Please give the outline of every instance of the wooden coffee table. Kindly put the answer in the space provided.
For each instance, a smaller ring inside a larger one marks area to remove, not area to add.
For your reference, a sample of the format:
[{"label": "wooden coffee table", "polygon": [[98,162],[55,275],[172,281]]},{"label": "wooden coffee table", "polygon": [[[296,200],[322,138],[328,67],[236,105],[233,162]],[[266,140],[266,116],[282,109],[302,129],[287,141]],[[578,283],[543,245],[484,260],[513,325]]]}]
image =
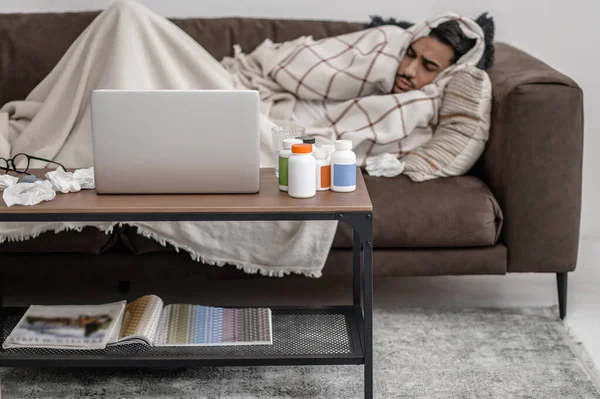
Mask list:
[{"label": "wooden coffee table", "polygon": [[[372,303],[372,232],[373,208],[361,172],[357,168],[357,190],[351,193],[318,192],[315,198],[295,199],[279,190],[273,169],[261,169],[259,194],[211,195],[97,195],[93,189],[76,193],[58,194],[54,200],[33,206],[14,206],[9,208],[0,200],[0,222],[69,221],[218,221],[287,220],[337,220],[353,227],[353,302],[345,306],[328,306],[305,308],[272,306],[273,345],[262,346],[186,347],[169,347],[155,348],[134,344],[87,351],[36,349],[18,349],[0,350],[0,367],[171,367],[216,366],[305,365],[351,364],[364,366],[364,398],[373,398]],[[26,309],[2,307],[2,293],[0,290],[0,312],[2,343],[12,330]],[[42,178],[46,170],[30,170],[34,174]],[[361,275],[361,256],[364,270]]]}]

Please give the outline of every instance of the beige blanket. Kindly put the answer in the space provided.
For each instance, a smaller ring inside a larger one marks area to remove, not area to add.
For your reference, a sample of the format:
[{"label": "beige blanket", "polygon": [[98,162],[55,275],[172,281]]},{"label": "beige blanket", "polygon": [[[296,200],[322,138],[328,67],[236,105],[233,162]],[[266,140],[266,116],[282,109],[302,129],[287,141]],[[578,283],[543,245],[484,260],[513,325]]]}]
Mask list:
[{"label": "beige blanket", "polygon": [[[337,139],[351,139],[359,164],[364,165],[368,157],[389,154],[398,156],[418,148],[430,140],[433,133],[431,126],[438,125],[438,115],[445,87],[456,73],[477,64],[484,52],[483,31],[473,20],[451,13],[445,13],[405,30],[395,26],[383,26],[322,39],[317,41],[307,35],[286,43],[276,43],[266,40],[250,54],[244,54],[236,46],[234,57],[225,59],[223,63],[233,76],[236,87],[259,90],[263,103],[263,112],[272,119],[290,120],[296,99],[321,100],[327,105],[325,116],[308,127],[307,133],[317,138],[317,143],[329,143]],[[447,68],[430,84],[420,90],[391,94],[396,72],[405,53],[411,43],[429,34],[433,27],[455,19],[466,36],[475,40],[475,45],[454,64]]]},{"label": "beige blanket", "polygon": [[[83,168],[93,165],[89,98],[92,90],[97,88],[126,89],[234,89],[231,76],[210,54],[184,32],[164,18],[133,1],[118,1],[101,13],[79,37],[48,76],[35,88],[25,100],[8,103],[0,110],[0,156],[9,157],[21,152],[57,161],[69,167]],[[297,273],[313,277],[320,277],[338,222],[320,221],[306,222],[286,221],[280,222],[131,222],[126,224],[137,226],[140,234],[189,252],[192,258],[214,265],[232,264],[247,272],[275,276]],[[40,223],[0,223],[0,241],[28,239],[46,231],[80,230],[84,226],[95,226],[104,231],[110,231],[117,223]],[[273,167],[273,149],[270,130],[274,124],[263,116],[261,122],[261,167]],[[35,162],[30,167],[46,167],[43,162]]]}]

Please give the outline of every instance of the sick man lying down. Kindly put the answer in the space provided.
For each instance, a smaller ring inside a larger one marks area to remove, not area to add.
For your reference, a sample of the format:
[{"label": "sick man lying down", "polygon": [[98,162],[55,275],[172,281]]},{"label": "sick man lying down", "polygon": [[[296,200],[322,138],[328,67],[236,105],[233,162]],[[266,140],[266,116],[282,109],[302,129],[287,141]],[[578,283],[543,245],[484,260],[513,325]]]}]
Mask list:
[{"label": "sick man lying down", "polygon": [[[493,23],[483,15],[475,21],[449,12],[415,25],[374,18],[365,30],[315,41],[308,36],[284,43],[273,43],[268,39],[250,54],[243,54],[237,47],[235,56],[218,62],[203,47],[175,25],[133,0],[119,0],[100,13],[72,45],[53,70],[24,100],[7,103],[0,111],[7,114],[7,118],[0,118],[0,157],[8,158],[19,152],[53,160],[69,167],[87,167],[92,165],[89,100],[92,89],[259,89],[263,106],[261,150],[261,166],[272,166],[270,129],[275,123],[291,121],[301,124],[322,143],[340,138],[351,139],[360,162],[370,155],[389,153],[399,156],[427,142],[436,123],[444,88],[453,75],[464,68],[489,68],[493,59]],[[30,168],[47,166],[41,161],[34,161]]]}]

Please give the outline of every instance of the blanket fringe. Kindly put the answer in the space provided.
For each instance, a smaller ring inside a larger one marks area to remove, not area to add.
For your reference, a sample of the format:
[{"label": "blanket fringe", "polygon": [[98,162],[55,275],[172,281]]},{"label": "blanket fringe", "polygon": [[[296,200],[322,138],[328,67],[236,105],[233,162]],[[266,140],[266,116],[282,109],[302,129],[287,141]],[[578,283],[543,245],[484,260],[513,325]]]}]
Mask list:
[{"label": "blanket fringe", "polygon": [[320,278],[323,274],[319,271],[304,271],[284,270],[252,264],[243,263],[238,261],[221,259],[216,257],[211,257],[201,254],[186,246],[178,244],[171,240],[160,237],[153,232],[136,225],[132,225],[124,222],[120,225],[126,224],[137,228],[137,233],[147,238],[154,240],[164,247],[168,244],[174,247],[177,252],[181,250],[188,252],[194,261],[203,263],[208,265],[221,267],[231,265],[249,274],[260,274],[269,277],[282,277],[293,274],[299,274],[307,277],[316,278]]},{"label": "blanket fringe", "polygon": [[0,236],[0,244],[7,242],[14,242],[27,241],[39,237],[42,233],[53,232],[56,234],[66,231],[73,231],[82,232],[83,228],[88,227],[94,227],[108,235],[113,233],[114,224],[106,229],[100,226],[80,225],[73,225],[66,223],[58,227],[49,229],[44,228],[36,230],[32,232],[24,233],[18,233],[12,236]]},{"label": "blanket fringe", "polygon": [[[283,270],[266,266],[245,263],[229,259],[222,259],[212,256],[203,255],[184,245],[180,245],[171,240],[166,239],[157,235],[153,232],[130,223],[120,222],[119,226],[127,225],[137,228],[137,233],[147,238],[154,240],[164,247],[171,245],[178,252],[183,250],[189,253],[191,258],[196,262],[203,263],[207,265],[221,267],[230,265],[249,274],[259,274],[269,277],[283,277],[293,274],[299,274],[307,277],[318,278],[322,276],[321,272],[312,270],[308,271],[288,270]],[[113,224],[106,228],[104,226],[84,225],[79,225],[64,223],[57,227],[48,229],[44,228],[34,230],[10,236],[0,236],[0,244],[6,242],[27,241],[38,237],[42,234],[52,231],[56,234],[66,231],[78,231],[80,234],[84,227],[94,227],[106,234],[112,234],[113,230],[117,223]]]},{"label": "blanket fringe", "polygon": [[186,246],[178,244],[171,240],[166,239],[157,235],[153,232],[136,225],[124,222],[120,222],[111,225],[107,227],[95,225],[80,225],[65,223],[57,227],[48,229],[48,228],[35,229],[26,233],[20,233],[10,236],[0,236],[0,244],[4,242],[10,242],[25,241],[36,238],[44,233],[52,231],[56,234],[66,231],[73,231],[82,232],[84,227],[94,227],[111,235],[116,225],[120,226],[127,225],[137,228],[137,233],[147,238],[154,240],[164,247],[168,244],[172,246],[178,253],[181,250],[188,252],[194,261],[208,265],[221,267],[231,265],[249,274],[259,274],[269,277],[282,277],[293,274],[299,274],[307,277],[316,278],[320,278],[323,274],[319,271],[307,271],[285,270],[258,265],[245,263],[229,259],[224,259],[203,255]]}]

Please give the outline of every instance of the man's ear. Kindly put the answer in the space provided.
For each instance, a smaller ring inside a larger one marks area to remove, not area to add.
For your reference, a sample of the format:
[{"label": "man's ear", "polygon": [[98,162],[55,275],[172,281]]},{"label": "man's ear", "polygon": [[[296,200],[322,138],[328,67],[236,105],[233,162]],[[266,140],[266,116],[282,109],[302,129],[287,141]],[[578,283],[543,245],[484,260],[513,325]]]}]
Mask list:
[{"label": "man's ear", "polygon": [[493,65],[495,57],[494,39],[495,33],[495,25],[494,21],[492,17],[488,17],[488,13],[487,12],[480,15],[475,21],[481,28],[484,32],[484,36],[485,50],[483,55],[477,66],[479,68],[483,70],[487,70]]}]

